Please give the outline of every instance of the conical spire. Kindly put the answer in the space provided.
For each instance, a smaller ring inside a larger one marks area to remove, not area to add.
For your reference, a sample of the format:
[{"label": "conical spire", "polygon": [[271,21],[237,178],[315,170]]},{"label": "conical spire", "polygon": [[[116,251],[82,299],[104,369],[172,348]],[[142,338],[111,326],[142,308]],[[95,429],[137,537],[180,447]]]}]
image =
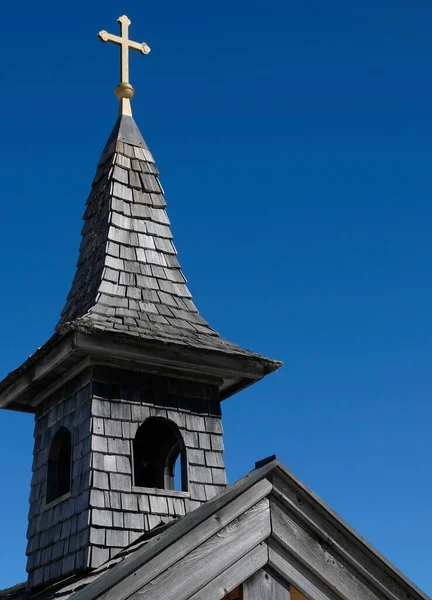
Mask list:
[{"label": "conical spire", "polygon": [[100,159],[85,213],[77,271],[58,327],[70,322],[79,321],[97,329],[107,331],[119,331],[135,336],[184,343],[197,347],[223,348],[227,346],[238,349],[235,345],[221,339],[201,316],[193,302],[177,257],[158,171],[151,153],[131,116],[120,115]]}]

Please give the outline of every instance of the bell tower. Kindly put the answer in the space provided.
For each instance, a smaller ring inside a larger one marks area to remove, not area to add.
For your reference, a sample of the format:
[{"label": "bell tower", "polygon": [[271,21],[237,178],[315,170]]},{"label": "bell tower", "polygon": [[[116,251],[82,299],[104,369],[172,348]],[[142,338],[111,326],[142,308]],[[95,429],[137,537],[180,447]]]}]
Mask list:
[{"label": "bell tower", "polygon": [[282,364],[245,350],[219,336],[199,313],[192,299],[178,260],[156,164],[132,116],[130,100],[133,95],[127,63],[128,48],[147,54],[150,47],[128,40],[129,19],[120,16],[121,36],[100,32],[100,38],[121,46],[121,82],[115,91],[120,101],[120,114],[100,158],[86,207],[76,273],[59,323],[53,336],[20,367],[0,383],[0,407],[35,413],[34,454],[30,501],[27,554],[28,586],[33,587],[103,563],[145,533],[164,523],[181,517],[221,491],[226,485],[220,402],[275,370]]}]

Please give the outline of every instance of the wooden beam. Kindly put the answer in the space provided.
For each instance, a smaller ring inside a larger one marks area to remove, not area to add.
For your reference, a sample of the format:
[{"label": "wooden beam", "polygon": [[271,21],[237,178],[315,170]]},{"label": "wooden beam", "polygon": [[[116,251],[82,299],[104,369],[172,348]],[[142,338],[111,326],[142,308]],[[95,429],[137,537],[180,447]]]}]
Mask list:
[{"label": "wooden beam", "polygon": [[279,544],[307,568],[342,600],[351,600],[356,597],[365,600],[381,600],[385,597],[352,569],[339,557],[332,547],[313,537],[291,511],[272,500],[271,505],[271,513],[273,537]]},{"label": "wooden beam", "polygon": [[428,596],[421,590],[374,548],[303,483],[299,480],[283,465],[279,465],[271,479],[274,486],[273,494],[284,505],[288,507],[297,514],[311,531],[338,552],[341,558],[382,593],[387,597],[394,600],[410,596],[414,600],[430,600]]},{"label": "wooden beam", "polygon": [[[299,562],[271,539],[269,542],[269,566],[279,573],[280,576],[287,580],[292,584],[304,595],[307,600],[340,600],[330,590]],[[358,600],[353,598],[350,600]]]},{"label": "wooden beam", "polygon": [[[230,593],[243,583],[247,579],[268,562],[268,548],[266,543],[262,542],[243,557],[236,562],[192,596],[189,600],[201,600],[205,597],[205,600],[230,600],[231,596]],[[233,595],[238,597],[238,593]]]},{"label": "wooden beam", "polygon": [[[131,600],[187,600],[261,542],[271,534],[269,500],[265,498],[248,510],[186,556],[131,596]],[[146,572],[146,566],[141,571]]]},{"label": "wooden beam", "polygon": [[256,573],[243,584],[243,600],[291,600],[290,587],[288,583],[279,577],[273,572],[268,570],[261,569]]},{"label": "wooden beam", "polygon": [[320,506],[316,507],[311,499],[303,496],[300,500],[296,490],[281,478],[275,476],[273,495],[277,498],[279,503],[298,516],[309,530],[337,553],[344,562],[361,576],[370,581],[371,585],[392,600],[396,600],[407,595],[406,581],[400,582],[389,571],[389,565],[387,561],[380,564],[381,555],[376,556],[374,550],[370,548],[366,541],[362,540],[358,534],[352,535],[351,528],[345,529],[343,522],[334,522],[333,512],[327,516]]}]

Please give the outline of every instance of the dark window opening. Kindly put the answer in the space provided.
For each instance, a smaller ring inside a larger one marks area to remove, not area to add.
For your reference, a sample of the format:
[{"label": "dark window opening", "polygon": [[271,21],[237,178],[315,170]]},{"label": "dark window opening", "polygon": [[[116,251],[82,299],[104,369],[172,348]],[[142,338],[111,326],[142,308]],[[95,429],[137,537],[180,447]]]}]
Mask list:
[{"label": "dark window opening", "polygon": [[185,450],[179,430],[175,424],[159,418],[149,418],[138,429],[133,444],[134,485],[140,487],[156,488],[161,489],[186,491],[187,487],[185,468]]},{"label": "dark window opening", "polygon": [[223,600],[243,600],[243,591],[242,586],[240,586],[234,590],[227,595],[225,596]]},{"label": "dark window opening", "polygon": [[69,431],[62,426],[56,434],[51,444],[48,460],[47,486],[46,501],[48,503],[70,492],[71,487],[71,437]]}]

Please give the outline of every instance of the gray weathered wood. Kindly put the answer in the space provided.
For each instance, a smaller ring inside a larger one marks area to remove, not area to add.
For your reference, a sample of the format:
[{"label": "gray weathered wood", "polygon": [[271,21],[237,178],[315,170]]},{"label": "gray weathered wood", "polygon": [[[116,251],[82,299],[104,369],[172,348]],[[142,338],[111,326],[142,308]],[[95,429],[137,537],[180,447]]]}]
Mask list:
[{"label": "gray weathered wood", "polygon": [[[130,597],[135,600],[186,600],[251,550],[255,546],[267,538],[271,534],[269,504],[269,499],[265,498],[259,502],[202,544],[168,569],[164,570],[160,575]],[[146,566],[141,569],[146,572]]]},{"label": "gray weathered wood", "polygon": [[[282,577],[287,580],[309,600],[339,600],[339,598],[334,594],[296,559],[282,548],[270,539],[269,546],[269,566],[277,572]],[[361,600],[358,598],[353,598],[350,600]]]},{"label": "gray weathered wood", "polygon": [[197,592],[189,600],[219,600],[223,599],[228,593],[235,589],[250,577],[258,570],[266,564],[268,560],[268,548],[266,542],[262,542],[243,557]]},{"label": "gray weathered wood", "polygon": [[[155,554],[152,554],[152,548],[157,548],[157,543],[162,541],[160,537],[153,540],[141,551],[124,560],[121,565],[116,566],[102,584],[104,588],[103,600],[124,600],[201,544],[268,495],[272,489],[271,484],[266,480],[258,482],[240,496],[234,497],[230,503],[225,505],[218,504],[218,499],[211,501],[200,510],[207,518],[202,522],[197,521],[200,515],[192,513],[186,516],[183,521],[171,528],[163,535],[165,543],[160,547],[155,559]],[[75,600],[87,600],[87,596],[92,597],[91,590],[83,590]],[[98,582],[94,582],[95,589],[99,588]],[[133,575],[138,568],[139,575]],[[143,563],[145,567],[140,568]]]},{"label": "gray weathered wood", "polygon": [[[376,588],[394,600],[405,595],[407,590],[389,569],[390,566],[382,556],[383,564],[379,564],[376,559],[376,551],[370,549],[366,541],[361,539],[357,533],[352,531],[349,526],[341,527],[340,518],[332,512],[327,515],[322,509],[321,505],[314,505],[310,497],[305,497],[303,493],[299,494],[294,485],[290,485],[286,478],[277,477],[273,478],[274,486],[274,494],[282,505],[286,506],[295,512],[310,529],[316,535],[322,539],[329,542],[334,550],[353,568],[361,575],[371,581]],[[334,516],[340,521],[336,524],[332,518]]]},{"label": "gray weathered wood", "polygon": [[290,600],[290,591],[289,584],[285,581],[280,579],[274,572],[265,569],[261,569],[243,583],[243,600]]},{"label": "gray weathered wood", "polygon": [[273,535],[274,539],[285,549],[292,554],[343,600],[351,600],[356,597],[365,600],[375,600],[385,597],[358,576],[358,574],[343,561],[332,548],[323,541],[319,542],[304,527],[286,507],[282,508],[276,501],[271,502],[271,512]]}]

